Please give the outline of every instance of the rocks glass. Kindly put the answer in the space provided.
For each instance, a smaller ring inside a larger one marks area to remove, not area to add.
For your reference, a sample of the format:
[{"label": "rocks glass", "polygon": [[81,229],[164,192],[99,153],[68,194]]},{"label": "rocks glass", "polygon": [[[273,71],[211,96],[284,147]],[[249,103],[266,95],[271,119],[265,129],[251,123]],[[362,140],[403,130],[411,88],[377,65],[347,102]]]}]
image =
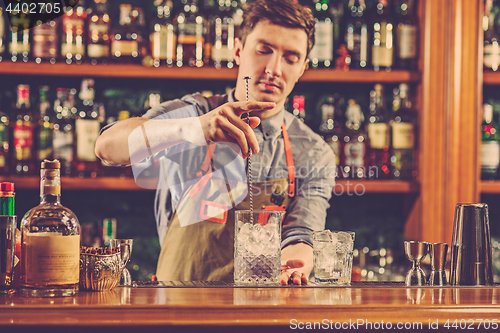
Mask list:
[{"label": "rocks glass", "polygon": [[235,214],[234,273],[234,283],[237,285],[279,285],[281,273],[281,224],[285,211],[253,211],[253,220],[250,210],[237,210]]}]

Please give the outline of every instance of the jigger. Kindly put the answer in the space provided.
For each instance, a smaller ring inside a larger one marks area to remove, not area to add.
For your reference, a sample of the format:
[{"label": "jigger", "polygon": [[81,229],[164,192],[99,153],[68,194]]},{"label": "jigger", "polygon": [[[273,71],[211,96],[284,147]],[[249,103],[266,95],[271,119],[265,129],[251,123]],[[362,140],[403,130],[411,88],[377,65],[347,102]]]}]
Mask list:
[{"label": "jigger", "polygon": [[456,204],[454,225],[451,252],[451,270],[450,285],[493,285],[492,258],[492,253],[488,211],[488,205],[481,203],[477,204]]},{"label": "jigger", "polygon": [[428,252],[428,243],[419,241],[404,241],[405,248],[405,252],[406,256],[409,260],[413,262],[413,266],[408,272],[406,276],[405,282],[407,286],[422,286],[426,285],[426,276],[424,271],[420,268],[420,263],[426,256]]},{"label": "jigger", "polygon": [[445,269],[446,258],[448,250],[448,244],[444,243],[429,243],[429,251],[432,271],[431,271],[429,279],[429,285],[434,286],[444,286],[448,284]]}]

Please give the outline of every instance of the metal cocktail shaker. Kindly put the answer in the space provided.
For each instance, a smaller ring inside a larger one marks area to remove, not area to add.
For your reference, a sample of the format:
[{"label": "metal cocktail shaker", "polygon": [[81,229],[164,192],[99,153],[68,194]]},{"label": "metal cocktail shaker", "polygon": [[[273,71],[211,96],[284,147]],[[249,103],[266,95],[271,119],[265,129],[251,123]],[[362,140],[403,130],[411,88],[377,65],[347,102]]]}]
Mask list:
[{"label": "metal cocktail shaker", "polygon": [[451,251],[451,270],[450,285],[493,285],[491,236],[490,235],[488,211],[488,206],[481,203],[479,204],[457,204],[455,214]]}]

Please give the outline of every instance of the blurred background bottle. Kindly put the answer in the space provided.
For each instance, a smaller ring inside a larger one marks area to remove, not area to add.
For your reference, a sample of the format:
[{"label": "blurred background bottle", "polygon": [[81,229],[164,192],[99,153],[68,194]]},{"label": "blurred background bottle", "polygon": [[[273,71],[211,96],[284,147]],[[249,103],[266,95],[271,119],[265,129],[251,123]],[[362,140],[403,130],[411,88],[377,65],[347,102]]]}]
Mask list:
[{"label": "blurred background bottle", "polygon": [[486,0],[485,7],[485,12],[483,18],[484,41],[483,56],[483,68],[486,70],[497,71],[500,64],[500,50],[499,39],[498,35],[495,30],[494,19],[494,13],[492,12],[493,0]]},{"label": "blurred background bottle", "polygon": [[186,66],[193,67],[201,67],[204,65],[203,61],[203,57],[205,38],[205,20],[202,14],[199,10],[198,1],[196,0],[181,0],[182,4],[182,9],[176,17],[177,31],[178,35],[176,51],[176,62],[178,67]]},{"label": "blurred background bottle", "polygon": [[368,26],[365,14],[366,5],[364,0],[349,0],[348,7],[349,16],[346,20],[345,35],[345,41],[350,57],[350,68],[360,69],[361,68],[367,68],[369,59],[368,50],[369,39],[368,32]]},{"label": "blurred background bottle", "polygon": [[37,170],[43,160],[48,159],[52,159],[52,155],[53,149],[52,150],[54,125],[50,107],[50,103],[48,99],[49,86],[44,85],[39,88],[39,94],[38,113],[36,121],[36,146]]},{"label": "blurred background bottle", "polygon": [[362,179],[366,178],[367,163],[366,162],[366,154],[368,142],[368,135],[362,130],[362,126],[365,119],[360,105],[354,100],[350,98],[345,114],[345,130],[343,135],[342,152],[340,164],[343,168],[343,178],[358,179]]},{"label": "blurred background bottle", "polygon": [[13,139],[13,158],[12,163],[13,169],[16,175],[31,175],[35,174],[34,139],[35,138],[34,131],[33,112],[30,101],[30,88],[28,85],[20,84],[17,88],[17,100],[15,108],[13,111],[12,127]]},{"label": "blurred background bottle", "polygon": [[61,38],[61,58],[68,64],[76,63],[77,64],[81,64],[85,58],[86,38],[86,23],[87,13],[84,0],[80,0],[72,7],[66,7],[66,13],[62,15],[61,20],[62,27]]},{"label": "blurred background bottle", "polygon": [[59,30],[58,24],[59,20],[54,20],[43,23],[42,21],[38,21],[32,30],[33,39],[32,44],[32,55],[36,63],[46,62],[55,63],[58,56],[59,47],[58,28]]},{"label": "blurred background bottle", "polygon": [[315,42],[314,46],[310,52],[309,56],[312,68],[319,68],[317,67],[327,68],[333,66],[334,52],[334,33],[334,26],[329,5],[330,5],[330,0],[314,0],[313,13],[316,22],[315,27]]},{"label": "blurred background bottle", "polygon": [[371,29],[371,64],[375,70],[385,69],[389,71],[393,67],[394,55],[394,31],[395,25],[390,4],[390,0],[378,0],[376,7],[376,14],[372,20]]},{"label": "blurred background bottle", "polygon": [[480,157],[481,169],[481,179],[488,180],[496,179],[498,175],[498,169],[500,162],[500,136],[499,127],[493,118],[493,106],[490,104],[483,104],[483,120],[481,128],[481,153]]},{"label": "blurred background bottle", "polygon": [[72,164],[74,155],[73,149],[74,137],[74,120],[71,108],[74,106],[70,104],[69,95],[69,88],[57,88],[56,93],[56,98],[54,102],[54,111],[55,117],[54,122],[53,141],[52,145],[53,149],[53,158],[59,160],[61,167],[61,176],[71,176],[73,168]]},{"label": "blurred background bottle", "polygon": [[88,12],[88,21],[87,44],[87,56],[91,64],[96,64],[100,63],[105,64],[109,63],[110,53],[110,30],[111,22],[109,12],[108,0],[91,0]]},{"label": "blurred background bottle", "polygon": [[389,141],[390,140],[389,119],[389,115],[384,98],[384,90],[382,84],[375,84],[374,90],[370,91],[370,101],[369,114],[367,126],[367,131],[370,143],[368,153],[368,177],[371,179],[386,179],[390,178]]},{"label": "blurred background bottle", "polygon": [[173,21],[173,0],[155,0],[156,11],[155,15],[151,20],[151,25],[149,39],[151,51],[151,55],[154,61],[153,65],[157,67],[161,65],[173,66],[175,59],[175,54],[177,38]]},{"label": "blurred background bottle", "polygon": [[416,4],[416,0],[395,0],[396,23],[395,56],[396,66],[398,69],[413,70],[418,68],[418,29],[419,25],[418,18],[416,14],[417,7]]}]

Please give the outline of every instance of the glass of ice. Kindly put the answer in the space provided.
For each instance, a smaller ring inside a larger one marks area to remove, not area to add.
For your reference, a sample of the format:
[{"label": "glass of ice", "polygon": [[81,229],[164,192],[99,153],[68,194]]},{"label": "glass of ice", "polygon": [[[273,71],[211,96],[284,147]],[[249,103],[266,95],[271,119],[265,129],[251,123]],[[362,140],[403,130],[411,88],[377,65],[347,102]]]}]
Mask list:
[{"label": "glass of ice", "polygon": [[235,214],[234,274],[234,281],[236,285],[279,285],[280,279],[281,257],[281,223],[285,212],[279,211],[253,211],[253,215],[249,210],[237,210]]},{"label": "glass of ice", "polygon": [[354,243],[355,233],[351,231],[335,231],[325,230],[313,233],[313,249],[314,271],[315,280],[316,284],[320,284],[340,286],[349,286],[351,282]]}]

